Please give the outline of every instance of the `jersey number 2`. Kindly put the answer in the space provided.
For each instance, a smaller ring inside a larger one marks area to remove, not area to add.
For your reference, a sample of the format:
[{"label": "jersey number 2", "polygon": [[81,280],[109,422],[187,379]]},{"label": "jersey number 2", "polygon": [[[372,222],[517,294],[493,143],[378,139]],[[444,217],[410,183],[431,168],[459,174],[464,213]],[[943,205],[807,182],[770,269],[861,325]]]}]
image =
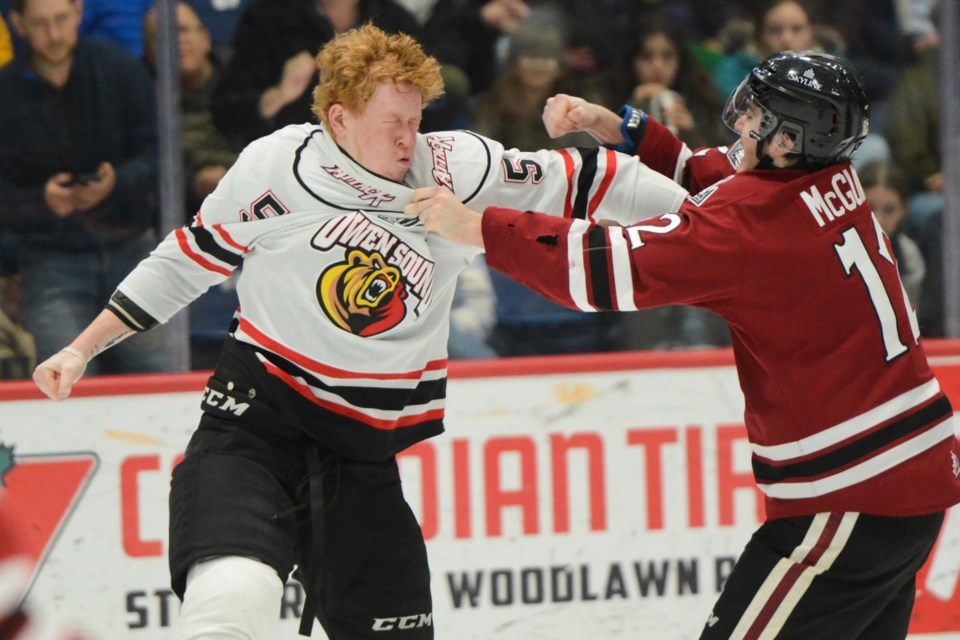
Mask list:
[{"label": "jersey number 2", "polygon": [[[877,268],[856,228],[849,228],[842,234],[843,242],[834,245],[836,251],[847,275],[852,275],[855,268],[865,285],[868,295],[877,315],[881,328],[887,363],[908,350],[899,333],[896,312]],[[902,295],[902,303],[909,319],[914,345],[916,345],[920,334],[915,311],[909,301],[906,291],[898,276],[898,281]],[[886,243],[884,234],[875,217],[873,221],[877,236],[880,257],[891,264],[895,263]]]}]

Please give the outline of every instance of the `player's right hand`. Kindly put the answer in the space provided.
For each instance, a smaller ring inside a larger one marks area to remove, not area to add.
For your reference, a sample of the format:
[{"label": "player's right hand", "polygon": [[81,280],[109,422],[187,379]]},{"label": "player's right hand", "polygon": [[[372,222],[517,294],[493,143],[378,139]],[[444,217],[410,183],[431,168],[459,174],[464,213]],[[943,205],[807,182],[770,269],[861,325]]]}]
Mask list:
[{"label": "player's right hand", "polygon": [[61,401],[69,397],[74,385],[82,376],[86,368],[86,361],[74,354],[66,351],[60,351],[38,365],[35,369],[33,375],[33,380],[40,390],[51,399]]},{"label": "player's right hand", "polygon": [[547,132],[551,138],[556,138],[569,133],[584,131],[592,125],[596,117],[591,108],[592,104],[581,98],[564,94],[559,94],[547,99],[543,112],[542,119]]}]

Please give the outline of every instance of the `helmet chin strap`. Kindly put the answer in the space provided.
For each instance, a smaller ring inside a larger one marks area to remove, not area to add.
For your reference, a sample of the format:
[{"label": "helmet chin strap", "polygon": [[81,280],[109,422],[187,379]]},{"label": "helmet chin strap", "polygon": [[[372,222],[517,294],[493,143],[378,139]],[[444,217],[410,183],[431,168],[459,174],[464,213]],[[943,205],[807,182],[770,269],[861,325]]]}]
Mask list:
[{"label": "helmet chin strap", "polygon": [[776,129],[765,137],[761,137],[758,132],[754,131],[749,132],[748,137],[756,142],[756,149],[755,154],[758,160],[757,168],[762,169],[775,169],[784,167],[778,167],[774,160],[773,156],[768,153],[763,153],[763,150],[769,148],[777,134],[782,132],[780,129]]},{"label": "helmet chin strap", "polygon": [[765,138],[761,137],[757,131],[750,131],[748,135],[750,139],[755,141],[755,156],[758,160],[758,168],[769,168],[772,164],[772,157],[761,155],[761,152],[764,147]]}]

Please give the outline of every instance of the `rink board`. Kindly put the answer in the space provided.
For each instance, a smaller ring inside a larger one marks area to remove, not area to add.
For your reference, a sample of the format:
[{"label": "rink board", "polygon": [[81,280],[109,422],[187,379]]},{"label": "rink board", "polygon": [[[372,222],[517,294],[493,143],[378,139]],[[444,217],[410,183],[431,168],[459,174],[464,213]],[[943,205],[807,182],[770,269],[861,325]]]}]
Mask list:
[{"label": "rink board", "polygon": [[[406,494],[422,524],[431,556],[436,637],[461,640],[686,639],[696,638],[727,573],[762,516],[762,502],[751,478],[749,452],[742,421],[743,403],[729,350],[681,353],[638,353],[451,363],[446,434],[411,448],[400,457]],[[40,400],[29,383],[0,383],[0,490],[28,530],[28,546],[39,561],[28,599],[79,625],[97,639],[169,639],[179,604],[169,590],[165,558],[168,479],[197,421],[204,374],[131,376],[82,380],[73,399],[61,404]],[[960,639],[960,509],[954,509],[919,583],[911,637]],[[940,341],[926,345],[945,390],[960,408],[960,341]],[[291,582],[282,609],[286,637],[295,638],[303,592]],[[12,449],[13,467],[3,463]]]}]

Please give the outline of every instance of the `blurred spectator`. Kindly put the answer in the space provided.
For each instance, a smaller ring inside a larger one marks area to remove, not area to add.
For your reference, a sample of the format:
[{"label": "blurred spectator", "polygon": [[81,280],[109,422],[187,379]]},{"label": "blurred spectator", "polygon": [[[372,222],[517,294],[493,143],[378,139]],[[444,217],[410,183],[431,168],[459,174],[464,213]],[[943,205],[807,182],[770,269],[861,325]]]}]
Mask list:
[{"label": "blurred spectator", "polygon": [[251,0],[189,0],[189,4],[194,10],[210,34],[212,39],[213,48],[223,60],[228,60],[232,51],[232,40],[237,23]]},{"label": "blurred spectator", "polygon": [[[511,35],[505,66],[489,92],[482,98],[471,124],[472,129],[499,141],[508,148],[537,149],[577,146],[595,148],[598,144],[584,133],[555,140],[547,134],[540,119],[546,99],[556,93],[565,71],[565,43],[558,29],[545,28],[540,22],[535,29],[526,23]],[[559,306],[529,289],[492,270],[489,275],[493,284],[497,323],[490,342],[499,355],[507,356],[606,351],[618,348],[619,332],[615,315],[583,314]]]},{"label": "blurred spectator", "polygon": [[336,34],[369,21],[389,33],[404,32],[415,37],[419,36],[418,24],[412,15],[391,0],[253,0],[239,20],[234,35],[232,56],[214,96],[213,115],[218,128],[226,134],[239,136],[244,142],[249,142],[286,125],[313,122],[311,88],[317,81],[314,57],[321,46]]},{"label": "blurred spectator", "polygon": [[[241,148],[239,143],[231,140],[215,127],[211,112],[212,96],[221,76],[222,66],[212,52],[212,38],[196,13],[187,2],[179,2],[176,9],[180,67],[182,127],[184,162],[184,180],[186,188],[187,220],[197,211],[204,198],[211,193],[237,157]],[[156,10],[152,7],[144,19],[144,58],[150,70],[155,71]]]},{"label": "blurred spectator", "polygon": [[666,18],[650,19],[639,25],[631,47],[627,50],[621,63],[621,69],[615,78],[621,79],[622,91],[614,103],[623,102],[642,109],[655,119],[665,125],[691,148],[719,146],[731,140],[732,135],[717,115],[722,110],[723,101],[713,86],[710,77],[697,60],[684,33],[677,24]]},{"label": "blurred spectator", "polygon": [[884,136],[879,133],[868,133],[862,144],[854,153],[852,160],[853,166],[859,171],[865,166],[870,163],[877,162],[890,162],[892,156],[889,144]]},{"label": "blurred spectator", "polygon": [[100,39],[120,45],[139,58],[143,52],[142,22],[145,14],[152,4],[154,0],[82,0],[83,15],[80,32],[83,37]]},{"label": "blurred spectator", "polygon": [[482,2],[481,17],[484,23],[502,33],[508,34],[517,30],[530,13],[530,5],[524,0],[487,0]]},{"label": "blurred spectator", "polygon": [[[626,103],[644,110],[652,117],[665,125],[693,149],[719,146],[731,140],[731,134],[717,115],[722,110],[723,102],[713,86],[711,79],[696,57],[684,32],[676,22],[664,16],[651,16],[637,26],[632,45],[626,50],[614,78],[620,88],[618,97],[611,104]],[[664,307],[622,315],[623,345],[631,349],[665,349],[691,347],[724,346],[730,343],[729,333],[723,320],[709,311],[692,307]]]},{"label": "blurred spectator", "polygon": [[943,210],[942,206],[931,214],[922,226],[910,225],[909,210],[907,228],[916,240],[927,266],[926,276],[923,282],[921,297],[922,305],[918,310],[918,319],[922,335],[926,337],[947,337],[944,319],[944,276],[943,261],[944,257],[942,228],[943,222]]},{"label": "blurred spectator", "polygon": [[[650,16],[657,17],[663,14],[666,4],[658,0],[601,0],[592,4],[596,32],[600,34],[593,46],[593,55],[597,68],[610,77],[616,85],[617,78],[613,74],[617,73],[626,48],[633,43],[636,26],[643,24]],[[680,6],[685,8],[686,2],[673,2],[670,6]]]},{"label": "blurred spectator", "polygon": [[717,55],[715,39],[726,23],[744,13],[739,3],[728,0],[598,0],[590,4],[597,40],[593,51],[600,69],[609,69],[620,64],[626,48],[633,45],[636,29],[650,20],[668,19],[683,30],[692,49],[707,71],[712,71],[713,62]]},{"label": "blurred spectator", "polygon": [[742,43],[742,49],[727,52],[722,60],[718,62],[714,70],[714,81],[720,94],[724,96],[729,95],[752,69],[758,61],[780,51],[789,50],[806,50],[812,48],[814,41],[814,32],[809,12],[804,4],[798,0],[772,0],[761,4],[755,12],[752,30],[754,37]]},{"label": "blurred spectator", "polygon": [[[177,8],[178,42],[180,54],[180,63],[183,163],[186,211],[184,223],[199,209],[203,199],[213,191],[227,170],[235,162],[241,146],[220,132],[214,124],[210,108],[213,93],[221,76],[222,66],[212,50],[212,38],[197,14],[189,4],[179,1]],[[208,290],[192,309],[190,315],[191,368],[208,369],[213,367],[222,341],[222,335],[238,305],[234,282],[230,280]],[[150,69],[154,69],[156,26],[156,7],[147,12],[144,22],[144,59]]]},{"label": "blurred spectator", "polygon": [[507,59],[500,75],[487,93],[481,97],[471,120],[471,129],[499,141],[508,148],[513,147],[526,150],[579,146],[596,147],[596,142],[587,134],[578,134],[559,140],[552,139],[546,132],[541,121],[541,114],[547,98],[558,92],[566,70],[563,37],[557,29],[524,28],[512,34]]},{"label": "blurred spectator", "polygon": [[7,232],[0,230],[0,380],[29,378],[36,363],[36,347],[32,336],[22,327],[21,296],[21,278],[18,272],[16,238]]},{"label": "blurred spectator", "polygon": [[[663,14],[672,18],[684,27],[692,41],[705,43],[712,48],[714,45],[713,41],[725,26],[733,20],[756,12],[747,8],[757,3],[740,0],[686,0],[678,2],[674,0],[647,0],[647,4],[659,5]],[[678,7],[683,7],[683,11],[678,11]]]},{"label": "blurred spectator", "polygon": [[10,15],[12,11],[12,0],[0,0],[0,21],[4,21],[12,46],[12,59],[24,55],[25,51],[25,45],[23,40],[15,31],[12,26]]},{"label": "blurred spectator", "polygon": [[5,21],[1,13],[0,16],[0,69],[13,59],[14,54],[13,43]]},{"label": "blurred spectator", "polygon": [[450,330],[448,342],[448,355],[450,359],[484,359],[497,357],[497,353],[489,343],[496,319],[495,300],[490,275],[483,254],[479,254],[474,260],[458,277],[450,318]]},{"label": "blurred spectator", "polygon": [[[186,211],[184,224],[198,211],[202,202],[215,188],[239,154],[240,145],[223,134],[215,127],[210,109],[213,94],[221,75],[222,67],[212,48],[212,38],[197,14],[187,2],[178,2],[176,10],[180,59],[183,165]],[[190,325],[191,369],[213,369],[222,344],[223,335],[239,303],[235,288],[235,277],[207,291],[191,308]],[[144,22],[145,61],[150,69],[154,68],[156,25],[156,7],[147,12]]]},{"label": "blurred spectator", "polygon": [[846,0],[842,2],[819,0],[818,22],[835,28],[844,48],[839,51],[831,51],[826,47],[822,47],[829,52],[840,54],[851,61],[863,78],[871,104],[871,123],[880,126],[885,112],[883,104],[895,87],[906,58],[906,52],[895,7],[897,0]]},{"label": "blurred spectator", "polygon": [[511,33],[531,11],[523,0],[395,0],[416,19],[420,32],[420,41],[425,51],[445,65],[455,65],[467,75],[470,83],[470,92],[475,93],[486,90],[497,74],[496,53],[497,41],[505,34]]},{"label": "blurred spectator", "polygon": [[523,29],[529,31],[558,31],[564,44],[564,91],[570,93],[586,93],[599,95],[605,90],[603,69],[596,56],[601,44],[608,36],[600,31],[599,18],[595,4],[574,0],[526,0],[532,12],[520,23]]},{"label": "blurred spectator", "polygon": [[420,132],[467,128],[469,115],[469,96],[487,91],[498,71],[497,44],[502,36],[516,28],[518,20],[530,12],[523,0],[396,0],[397,4],[405,8],[416,19],[421,36],[419,40],[427,53],[436,57],[440,64],[446,93],[425,108]]},{"label": "blurred spectator", "polygon": [[906,229],[916,240],[927,262],[927,275],[923,289],[923,305],[918,316],[923,334],[929,337],[943,337],[945,331],[943,316],[942,222],[944,202],[941,151],[941,118],[939,85],[940,51],[935,38],[930,45],[918,47],[919,54],[905,69],[897,86],[889,100],[884,130],[895,162],[903,171],[908,192]]},{"label": "blurred spectator", "polygon": [[927,49],[939,45],[939,35],[936,24],[935,15],[938,9],[938,0],[895,0],[894,6],[900,31],[906,40],[908,54],[918,55]]},{"label": "blurred spectator", "polygon": [[586,353],[623,350],[623,333],[618,314],[578,314],[602,317],[588,320],[575,315],[568,309],[559,306],[497,271],[489,270],[496,303],[496,324],[489,342],[499,356],[517,356]]},{"label": "blurred spectator", "polygon": [[940,136],[941,124],[939,82],[940,55],[939,46],[925,49],[906,69],[889,102],[884,131],[896,162],[903,170],[910,193],[931,192],[939,193],[942,189]]},{"label": "blurred spectator", "polygon": [[890,239],[902,281],[910,300],[918,312],[922,306],[922,287],[926,272],[925,261],[918,244],[903,230],[907,215],[906,200],[907,193],[905,183],[899,170],[891,163],[871,162],[858,171],[860,180],[871,208],[881,227]]},{"label": "blurred spectator", "polygon": [[[34,337],[41,360],[62,348],[99,313],[123,276],[155,247],[156,201],[156,124],[154,98],[150,80],[139,60],[111,43],[78,38],[82,4],[77,0],[15,0],[10,22],[27,43],[29,52],[0,71],[0,227],[20,236],[19,268],[22,278],[24,323]],[[99,363],[94,373],[162,370],[164,356],[162,335],[119,345],[116,355]]]},{"label": "blurred spectator", "polygon": [[[520,25],[530,15],[530,6],[523,0],[467,0],[467,5],[462,9],[465,15],[470,16],[467,23],[463,25],[466,32],[466,40],[473,51],[472,59],[461,66],[468,75],[471,85],[471,95],[482,93],[488,90],[498,75],[501,67],[498,51],[498,44],[506,37],[518,29]],[[439,46],[431,41],[435,35],[431,30],[424,33],[431,50],[442,56],[449,56],[445,47]],[[456,49],[463,50],[463,43],[449,42]],[[475,9],[478,20],[471,17]],[[425,28],[430,29],[429,23]]]}]

